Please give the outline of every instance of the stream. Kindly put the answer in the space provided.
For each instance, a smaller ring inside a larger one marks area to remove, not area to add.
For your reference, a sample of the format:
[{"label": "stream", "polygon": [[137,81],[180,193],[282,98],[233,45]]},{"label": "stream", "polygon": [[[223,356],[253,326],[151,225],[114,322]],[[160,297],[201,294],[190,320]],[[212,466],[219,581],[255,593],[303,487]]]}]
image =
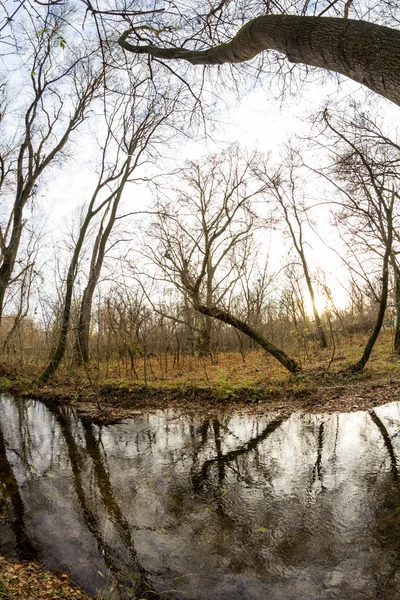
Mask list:
[{"label": "stream", "polygon": [[69,407],[48,408],[40,402],[2,395],[0,399],[0,553],[11,558],[42,560],[49,569],[72,573],[72,581],[91,593],[120,599],[253,600],[400,599],[400,403],[391,403],[367,412],[319,414],[294,414],[285,419],[274,414],[253,415],[245,411],[221,412],[217,417],[171,410],[139,412],[132,420],[102,427],[83,423]]}]

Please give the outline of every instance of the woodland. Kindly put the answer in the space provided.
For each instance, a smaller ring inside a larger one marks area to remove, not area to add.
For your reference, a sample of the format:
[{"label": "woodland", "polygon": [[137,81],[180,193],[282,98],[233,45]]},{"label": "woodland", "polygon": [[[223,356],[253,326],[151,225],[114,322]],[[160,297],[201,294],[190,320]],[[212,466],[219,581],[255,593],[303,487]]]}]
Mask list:
[{"label": "woodland", "polygon": [[397,0],[3,0],[0,6],[0,392],[0,544],[0,598],[90,598],[73,581],[90,593],[103,587],[97,598],[192,598],[229,597],[290,597],[399,598],[398,553],[398,405],[379,406],[399,398],[400,378],[400,6]]}]

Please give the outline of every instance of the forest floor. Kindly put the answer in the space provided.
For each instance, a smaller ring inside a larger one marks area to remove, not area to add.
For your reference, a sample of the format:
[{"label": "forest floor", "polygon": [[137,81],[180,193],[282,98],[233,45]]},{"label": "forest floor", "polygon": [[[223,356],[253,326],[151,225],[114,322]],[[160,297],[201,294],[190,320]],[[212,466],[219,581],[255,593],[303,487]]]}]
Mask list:
[{"label": "forest floor", "polygon": [[19,563],[8,560],[0,555],[0,599],[5,600],[40,600],[44,599],[75,600],[90,600],[91,597],[75,586],[71,585],[69,574],[54,574],[44,569],[42,565],[32,562],[23,562]]},{"label": "forest floor", "polygon": [[109,423],[131,417],[144,409],[173,408],[189,411],[229,409],[233,406],[259,412],[271,411],[286,414],[297,411],[321,412],[365,410],[391,401],[400,400],[400,356],[392,352],[392,337],[387,333],[382,333],[364,372],[354,372],[351,367],[361,356],[365,339],[358,337],[344,343],[333,351],[309,347],[302,360],[303,371],[296,376],[290,375],[275,361],[260,351],[249,351],[243,356],[239,353],[227,353],[212,357],[181,356],[178,363],[172,356],[152,357],[144,363],[143,359],[137,359],[134,370],[120,362],[92,365],[88,368],[65,367],[48,383],[40,382],[37,376],[41,366],[31,364],[22,369],[0,364],[0,390],[28,398],[39,399],[47,403],[72,405],[80,415],[93,422]]}]

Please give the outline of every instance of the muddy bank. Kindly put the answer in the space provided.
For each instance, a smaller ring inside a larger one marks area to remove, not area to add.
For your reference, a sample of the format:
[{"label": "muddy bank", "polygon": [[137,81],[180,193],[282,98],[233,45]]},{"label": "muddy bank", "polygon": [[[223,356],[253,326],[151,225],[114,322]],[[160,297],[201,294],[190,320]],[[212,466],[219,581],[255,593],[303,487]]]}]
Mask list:
[{"label": "muddy bank", "polygon": [[328,375],[317,372],[290,378],[287,383],[275,387],[267,386],[191,386],[185,385],[175,386],[137,385],[102,385],[96,392],[91,388],[69,382],[56,382],[52,385],[45,384],[32,380],[9,376],[0,376],[0,391],[10,393],[27,398],[37,399],[49,404],[72,405],[79,415],[92,422],[109,423],[132,417],[140,410],[174,407],[190,411],[221,409],[234,407],[238,409],[249,408],[258,412],[271,411],[286,415],[297,411],[313,413],[324,412],[351,412],[357,410],[367,410],[388,402],[400,400],[400,381],[397,377],[377,375],[369,373],[358,374],[344,373]]}]

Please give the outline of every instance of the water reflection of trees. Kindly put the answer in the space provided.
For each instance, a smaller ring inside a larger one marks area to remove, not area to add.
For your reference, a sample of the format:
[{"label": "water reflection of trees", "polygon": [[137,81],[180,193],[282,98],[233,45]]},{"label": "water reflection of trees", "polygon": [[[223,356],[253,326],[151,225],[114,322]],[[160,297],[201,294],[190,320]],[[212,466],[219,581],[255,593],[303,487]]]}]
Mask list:
[{"label": "water reflection of trees", "polygon": [[237,459],[256,449],[259,444],[265,440],[285,421],[281,418],[277,418],[265,426],[261,432],[237,448],[224,453],[222,449],[222,429],[217,418],[212,420],[212,428],[214,435],[216,457],[205,460],[198,471],[192,470],[191,476],[192,486],[195,491],[199,491],[205,484],[209,478],[209,472],[212,467],[216,466],[218,471],[218,483],[223,486],[226,472],[226,467],[233,463],[236,467],[235,471],[238,478],[245,480],[245,476],[240,474],[240,466]]},{"label": "water reflection of trees", "polygon": [[391,472],[396,479],[398,476],[398,470],[397,459],[392,442],[391,438],[386,427],[383,422],[379,417],[375,410],[370,410],[369,415],[381,434],[385,447],[389,455],[391,464]]},{"label": "water reflection of trees", "polygon": [[8,504],[12,511],[8,521],[10,522],[14,535],[17,554],[20,559],[31,560],[38,559],[40,555],[33,540],[27,531],[25,521],[25,506],[23,501],[18,483],[7,455],[7,451],[1,421],[0,424],[0,489],[1,493],[0,514],[6,512]]},{"label": "water reflection of trees", "polygon": [[394,444],[397,433],[391,434],[384,418],[378,415],[379,409],[369,411],[369,416],[376,427],[381,439],[380,444],[384,449],[390,461],[390,470],[384,469],[383,478],[386,482],[381,487],[381,494],[377,496],[373,520],[371,524],[375,540],[380,547],[383,556],[390,555],[391,561],[382,561],[381,567],[374,575],[376,588],[382,598],[400,598],[400,484],[398,462]]},{"label": "water reflection of trees", "polygon": [[[96,541],[99,553],[104,557],[105,562],[118,586],[119,596],[129,598],[132,592],[142,596],[152,588],[149,577],[141,564],[134,545],[129,524],[122,511],[116,499],[111,485],[105,457],[100,448],[101,441],[100,435],[96,438],[92,426],[88,423],[83,424],[85,444],[84,448],[79,447],[75,439],[72,428],[72,419],[61,412],[52,410],[56,421],[59,425],[67,447],[69,460],[73,474],[74,488],[83,516],[86,525]],[[113,544],[106,540],[102,520],[99,514],[97,498],[93,488],[90,495],[85,493],[84,484],[86,477],[84,466],[84,456],[90,457],[94,474],[93,487],[97,490],[107,517],[115,528],[117,543]],[[152,591],[152,598],[158,598],[157,594]],[[90,505],[94,498],[94,506]],[[121,546],[125,551],[121,553]]]},{"label": "water reflection of trees", "polygon": [[[129,424],[101,429],[78,421],[68,412],[55,410],[43,426],[50,441],[52,470],[69,468],[72,486],[70,491],[85,527],[92,537],[98,553],[113,573],[126,598],[133,593],[146,597],[178,598],[181,590],[189,598],[214,598],[215,586],[223,585],[225,575],[235,582],[226,594],[231,598],[240,598],[239,586],[254,586],[259,598],[268,591],[269,597],[321,597],[329,589],[332,598],[341,598],[347,590],[351,598],[376,598],[379,589],[391,599],[396,597],[399,582],[400,532],[398,472],[399,413],[379,410],[355,415],[294,415],[287,419],[264,416],[255,418],[231,414],[204,416],[194,414],[184,417],[171,413],[144,416]],[[32,431],[33,417],[17,411],[19,423],[7,436],[15,435],[21,440],[14,445],[21,461],[26,463],[25,478],[30,479],[29,464],[37,458],[38,437]],[[19,503],[13,512],[25,515],[21,495],[14,494]],[[1,469],[3,478],[15,468],[2,460]],[[7,459],[5,436],[1,430],[0,451]],[[18,488],[16,473],[7,484]],[[42,473],[49,468],[43,456]]]}]

